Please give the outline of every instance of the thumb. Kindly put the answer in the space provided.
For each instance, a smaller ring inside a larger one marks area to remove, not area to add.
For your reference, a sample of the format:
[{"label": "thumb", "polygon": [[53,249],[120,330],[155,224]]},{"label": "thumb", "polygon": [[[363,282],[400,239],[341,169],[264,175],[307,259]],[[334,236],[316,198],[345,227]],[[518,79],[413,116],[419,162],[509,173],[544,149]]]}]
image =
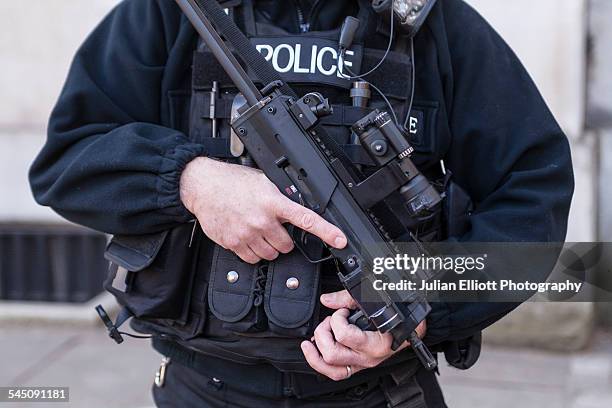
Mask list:
[{"label": "thumb", "polygon": [[357,309],[357,303],[351,296],[347,290],[342,290],[344,291],[335,292],[321,295],[321,303],[326,307],[332,309],[340,309],[344,308],[351,309]]}]

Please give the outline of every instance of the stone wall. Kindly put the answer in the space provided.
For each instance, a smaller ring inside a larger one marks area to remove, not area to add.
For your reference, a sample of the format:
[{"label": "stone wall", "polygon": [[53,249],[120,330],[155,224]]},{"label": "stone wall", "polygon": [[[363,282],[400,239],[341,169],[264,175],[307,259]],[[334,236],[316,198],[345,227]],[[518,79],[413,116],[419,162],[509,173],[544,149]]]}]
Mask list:
[{"label": "stone wall", "polygon": [[[608,0],[591,0],[590,13],[590,39],[589,72],[587,108],[587,127],[598,137],[599,147],[598,167],[599,171],[598,206],[598,240],[611,243],[612,239],[612,168],[612,36],[612,2]],[[612,288],[612,259],[608,259],[601,267],[599,272],[601,283]],[[600,322],[612,326],[612,304],[598,304]]]},{"label": "stone wall", "polygon": [[0,24],[3,33],[0,37],[0,102],[2,107],[0,114],[0,221],[64,222],[50,210],[36,205],[31,196],[27,180],[27,169],[44,142],[46,122],[64,81],[72,56],[85,37],[117,1],[113,0],[33,0],[29,1],[0,1]]}]

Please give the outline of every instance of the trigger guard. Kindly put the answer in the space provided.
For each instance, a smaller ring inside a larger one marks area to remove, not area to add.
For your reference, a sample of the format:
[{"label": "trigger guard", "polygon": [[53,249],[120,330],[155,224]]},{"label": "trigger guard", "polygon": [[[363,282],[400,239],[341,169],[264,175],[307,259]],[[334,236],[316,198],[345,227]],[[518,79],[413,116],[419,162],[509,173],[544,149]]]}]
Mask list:
[{"label": "trigger guard", "polygon": [[[303,247],[307,243],[305,243],[308,233],[292,225],[287,227],[290,236],[295,246],[301,253],[308,262],[312,264],[318,264],[329,260],[334,259],[333,254],[327,256],[316,260],[311,258]],[[297,229],[300,235],[300,239],[296,239],[295,233]]]}]

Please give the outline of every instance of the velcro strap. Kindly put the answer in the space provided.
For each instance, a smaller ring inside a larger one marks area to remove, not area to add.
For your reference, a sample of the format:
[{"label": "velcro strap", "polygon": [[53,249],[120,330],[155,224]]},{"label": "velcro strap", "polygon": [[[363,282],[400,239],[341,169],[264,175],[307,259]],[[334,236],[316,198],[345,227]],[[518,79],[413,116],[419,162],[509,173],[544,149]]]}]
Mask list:
[{"label": "velcro strap", "polygon": [[214,111],[214,115],[215,116],[211,115],[210,102],[210,96],[211,92],[198,92],[197,95],[198,101],[200,105],[197,113],[201,118],[208,119],[229,119],[231,116],[231,112],[233,101],[231,100],[219,98],[216,99],[216,103]]},{"label": "velcro strap", "polygon": [[[411,65],[409,57],[400,53],[390,52],[383,63],[366,78],[375,85],[387,96],[399,99],[407,99],[410,90],[411,74]],[[210,89],[213,81],[217,81],[222,89],[234,88],[236,87],[209,50],[195,51],[193,63],[193,80],[192,85],[195,90],[206,90]],[[369,50],[364,54],[362,73],[368,72],[380,62],[384,54],[378,50]],[[301,82],[290,81],[290,84],[302,84],[307,83],[318,84],[322,81],[312,76],[312,82],[307,81],[307,76]],[[252,74],[251,76],[255,83],[259,82]]]},{"label": "velcro strap", "polygon": [[163,232],[143,235],[116,235],[108,242],[104,255],[107,260],[132,272],[138,272],[151,265],[157,256],[168,235],[168,231]]},{"label": "velcro strap", "polygon": [[[370,82],[377,86],[387,97],[391,97],[399,99],[406,99],[410,92],[411,86],[411,73],[412,65],[409,57],[401,53],[391,51],[380,66],[365,78]],[[366,73],[373,69],[382,59],[384,52],[377,50],[371,50],[371,52],[366,53],[363,60],[363,66],[362,73]]]},{"label": "velcro strap", "polygon": [[207,137],[202,140],[201,143],[204,147],[205,154],[211,157],[228,159],[235,157],[231,154],[230,145],[230,139],[226,138],[215,138]]},{"label": "velcro strap", "polygon": [[235,87],[235,86],[228,75],[214,57],[214,55],[209,51],[198,51],[194,53],[193,66],[192,88],[196,90],[210,89],[213,81],[217,81],[222,89]]},{"label": "velcro strap", "polygon": [[332,104],[333,111],[332,114],[324,117],[320,121],[321,125],[342,126],[351,126],[371,112],[374,109]]}]

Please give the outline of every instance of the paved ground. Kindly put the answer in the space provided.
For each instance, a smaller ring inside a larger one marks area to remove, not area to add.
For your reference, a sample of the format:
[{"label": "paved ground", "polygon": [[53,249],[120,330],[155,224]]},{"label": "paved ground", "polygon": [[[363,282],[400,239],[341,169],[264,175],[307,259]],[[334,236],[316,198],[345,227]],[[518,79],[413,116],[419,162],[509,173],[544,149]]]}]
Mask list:
[{"label": "paved ground", "polygon": [[[149,389],[160,358],[150,348],[146,340],[127,339],[120,347],[106,337],[102,328],[48,327],[11,326],[0,327],[0,386],[18,385],[25,386],[70,386],[71,404],[49,404],[51,408],[72,407],[102,408],[113,407],[152,407]],[[612,408],[612,333],[599,333],[591,349],[586,352],[569,354],[558,354],[526,350],[485,347],[481,360],[477,366],[466,373],[444,367],[441,378],[450,408],[505,407]],[[29,405],[1,404],[15,408]],[[35,408],[42,407],[46,404],[34,404]]]},{"label": "paved ground", "polygon": [[545,407],[566,408],[612,408],[612,332],[599,332],[589,350],[583,352],[566,354],[527,350],[500,348],[485,348],[480,361],[473,369],[463,372],[449,368],[442,370],[441,380],[449,407],[456,408],[491,407],[502,408],[510,407],[533,408]]}]

